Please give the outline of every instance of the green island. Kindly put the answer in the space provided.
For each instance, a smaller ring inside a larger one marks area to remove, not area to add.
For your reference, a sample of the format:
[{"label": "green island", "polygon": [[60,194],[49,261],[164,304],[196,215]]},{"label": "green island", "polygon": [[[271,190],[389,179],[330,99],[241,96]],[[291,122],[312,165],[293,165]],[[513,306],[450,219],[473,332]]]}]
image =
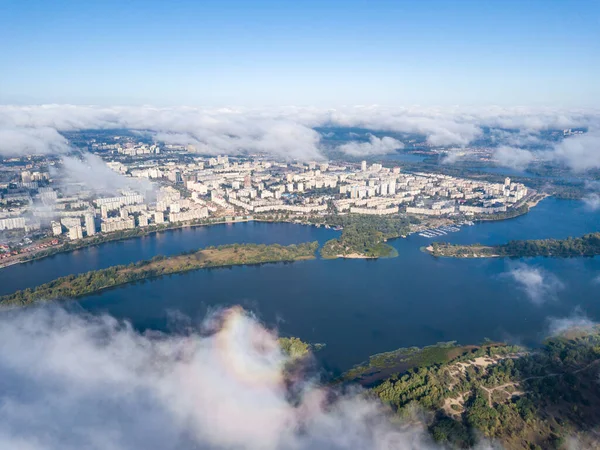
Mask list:
[{"label": "green island", "polygon": [[27,305],[38,301],[56,299],[68,297],[75,298],[96,293],[105,289],[141,280],[199,269],[280,262],[289,262],[302,260],[313,259],[318,248],[318,242],[311,242],[294,245],[284,246],[277,244],[268,245],[260,244],[234,244],[215,247],[210,247],[169,257],[161,256],[131,264],[115,266],[78,275],[65,276],[36,287],[18,291],[12,294],[0,297],[0,305]]},{"label": "green island", "polygon": [[278,337],[278,343],[282,351],[292,359],[304,358],[310,354],[311,350],[311,345],[303,341],[296,337]]},{"label": "green island", "polygon": [[462,245],[435,242],[425,249],[434,256],[441,257],[469,258],[488,257],[534,257],[538,256],[559,257],[575,257],[600,255],[600,231],[575,238],[571,237],[564,239],[522,240],[516,240],[500,245],[485,246],[480,244]]},{"label": "green island", "polygon": [[569,439],[577,439],[586,449],[585,440],[594,438],[593,431],[600,423],[598,370],[600,366],[600,329],[596,328],[584,330],[572,330],[569,334],[548,338],[540,349],[528,351],[520,347],[488,342],[477,346],[459,346],[453,343],[444,343],[429,347],[404,349],[373,356],[369,361],[348,371],[337,383],[358,382],[367,388],[366,396],[376,398],[389,405],[398,417],[412,418],[415,410],[420,411],[430,434],[438,442],[452,447],[465,448],[473,446],[483,436],[499,443],[505,448],[518,449],[565,449]]},{"label": "green island", "polygon": [[342,228],[342,234],[339,238],[330,240],[324,244],[321,250],[321,256],[328,259],[341,258],[370,258],[393,257],[397,256],[396,250],[385,242],[389,239],[405,236],[410,232],[410,223],[418,219],[396,216],[341,215],[334,215],[323,217],[322,222],[330,226]]}]

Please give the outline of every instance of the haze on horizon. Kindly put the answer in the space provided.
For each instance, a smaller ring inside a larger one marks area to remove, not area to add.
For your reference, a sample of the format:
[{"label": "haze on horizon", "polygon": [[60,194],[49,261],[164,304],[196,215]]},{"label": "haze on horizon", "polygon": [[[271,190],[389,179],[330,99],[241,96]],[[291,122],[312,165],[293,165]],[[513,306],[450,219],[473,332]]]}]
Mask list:
[{"label": "haze on horizon", "polygon": [[600,66],[600,4],[594,0],[554,1],[448,2],[439,0],[420,2],[373,0],[281,2],[270,0],[245,1],[237,0],[190,2],[129,1],[79,2],[68,0],[50,2],[36,0],[28,2],[6,1],[0,9],[0,48],[3,69],[0,78],[0,104],[37,104],[41,103],[115,105],[190,105],[214,107],[236,105],[252,107],[289,105],[327,107],[362,104],[405,105],[513,105],[570,107],[588,107],[600,104],[600,86],[597,82]]}]

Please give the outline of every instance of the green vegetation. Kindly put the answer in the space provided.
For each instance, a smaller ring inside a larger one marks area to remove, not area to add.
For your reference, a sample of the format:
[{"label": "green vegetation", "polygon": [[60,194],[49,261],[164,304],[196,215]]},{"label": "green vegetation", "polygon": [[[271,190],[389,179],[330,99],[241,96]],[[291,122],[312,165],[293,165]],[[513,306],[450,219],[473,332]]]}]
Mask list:
[{"label": "green vegetation", "polygon": [[[416,347],[402,348],[389,352],[381,353],[370,357],[369,361],[354,367],[345,373],[343,377],[344,381],[353,381],[368,386],[379,382],[396,373],[401,373],[415,368],[428,367],[445,364],[451,361],[459,360],[463,356],[471,357],[472,355],[481,353],[481,348],[477,346],[460,346],[453,342],[447,342],[421,348]],[[494,348],[496,352],[512,351],[516,349],[500,344],[487,344],[487,348]]]},{"label": "green vegetation", "polygon": [[306,357],[310,353],[311,349],[311,345],[304,342],[298,338],[294,337],[282,337],[277,340],[283,352],[290,356],[293,360]]},{"label": "green vegetation", "polygon": [[534,257],[538,256],[559,257],[569,257],[592,256],[600,255],[600,232],[587,234],[579,238],[555,239],[533,240],[515,240],[502,245],[484,246],[479,244],[465,245],[458,245],[446,243],[434,243],[427,249],[435,256],[464,258],[485,257]]},{"label": "green vegetation", "polygon": [[0,298],[0,305],[26,305],[37,301],[56,299],[66,297],[74,298],[91,294],[109,288],[144,279],[205,268],[292,261],[310,259],[314,258],[318,245],[317,241],[295,245],[283,246],[277,244],[269,245],[247,244],[236,244],[211,247],[170,257],[156,256],[150,260],[143,261],[133,264],[116,266],[79,275],[71,275],[54,280],[32,289],[25,289]]},{"label": "green vegetation", "polygon": [[504,220],[514,218],[528,213],[530,209],[529,205],[525,204],[521,206],[516,208],[511,208],[504,212],[499,212],[491,214],[481,214],[476,216],[471,220],[484,221],[489,221]]},{"label": "green vegetation", "polygon": [[322,218],[320,223],[324,223],[331,226],[343,228],[341,237],[326,242],[321,251],[321,255],[326,258],[349,257],[347,256],[374,258],[397,256],[396,249],[384,243],[389,239],[407,235],[410,230],[410,221],[408,217],[391,216],[347,215],[333,215]]},{"label": "green vegetation", "polygon": [[[504,448],[517,449],[547,448],[552,449],[565,448],[565,438],[575,436],[584,438],[600,424],[600,385],[597,380],[600,363],[600,329],[582,330],[547,340],[539,351],[525,352],[522,348],[500,344],[487,344],[479,346],[459,347],[449,343],[423,349],[405,349],[373,357],[368,365],[382,373],[387,369],[395,371],[384,379],[370,379],[365,371],[345,374],[344,380],[354,380],[358,373],[360,382],[371,388],[368,392],[390,406],[400,416],[408,415],[417,407],[430,413],[425,415],[430,433],[439,442],[462,448],[473,446],[480,435],[497,440]],[[404,361],[409,368],[399,366],[399,361]]]}]

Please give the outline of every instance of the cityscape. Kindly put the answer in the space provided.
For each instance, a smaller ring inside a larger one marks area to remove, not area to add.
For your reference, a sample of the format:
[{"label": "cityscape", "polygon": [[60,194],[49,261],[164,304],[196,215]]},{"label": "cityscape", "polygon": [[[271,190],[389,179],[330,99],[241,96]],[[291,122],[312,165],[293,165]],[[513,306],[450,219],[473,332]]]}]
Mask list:
[{"label": "cityscape", "polygon": [[8,0],[0,5],[0,450],[600,450],[600,0],[309,0],[297,1],[265,0]]},{"label": "cityscape", "polygon": [[[12,231],[11,239],[0,247],[0,258],[5,264],[67,241],[77,241],[100,233],[107,234],[138,228],[156,227],[165,225],[178,226],[256,220],[306,221],[311,218],[331,214],[355,214],[379,216],[413,215],[417,217],[446,219],[444,223],[451,224],[465,219],[517,210],[535,197],[535,191],[506,177],[504,183],[495,183],[426,172],[402,172],[399,166],[385,167],[379,163],[333,161],[329,162],[280,162],[266,156],[244,157],[219,156],[211,157],[196,156],[183,146],[162,145],[163,159],[148,159],[148,155],[161,155],[161,144],[150,145],[128,141],[121,144],[90,142],[91,151],[102,151],[102,160],[110,170],[131,181],[130,186],[113,193],[120,195],[106,196],[86,184],[60,180],[60,172],[51,171],[55,162],[43,159],[11,159],[12,167],[5,168],[2,174],[0,217],[0,231]],[[120,162],[119,155],[129,155],[130,161]],[[424,227],[415,225],[413,231],[419,231]]]}]

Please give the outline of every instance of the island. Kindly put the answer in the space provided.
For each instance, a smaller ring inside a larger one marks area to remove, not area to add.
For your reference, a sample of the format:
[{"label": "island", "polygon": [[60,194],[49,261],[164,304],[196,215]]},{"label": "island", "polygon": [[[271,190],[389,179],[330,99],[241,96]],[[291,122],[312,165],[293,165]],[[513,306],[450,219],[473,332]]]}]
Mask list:
[{"label": "island", "polygon": [[575,238],[571,237],[564,239],[522,240],[516,240],[500,245],[484,245],[478,244],[464,245],[434,242],[424,249],[436,257],[471,258],[492,257],[535,257],[539,256],[556,257],[578,257],[585,256],[589,257],[600,255],[600,231]]},{"label": "island", "polygon": [[268,245],[260,244],[232,244],[206,248],[168,257],[158,255],[151,259],[125,265],[115,266],[78,275],[65,276],[31,289],[20,290],[12,294],[0,297],[0,305],[26,305],[39,301],[66,298],[75,298],[96,293],[105,289],[141,280],[200,269],[232,266],[237,265],[248,265],[314,259],[318,246],[318,241],[285,246],[277,244]]}]

